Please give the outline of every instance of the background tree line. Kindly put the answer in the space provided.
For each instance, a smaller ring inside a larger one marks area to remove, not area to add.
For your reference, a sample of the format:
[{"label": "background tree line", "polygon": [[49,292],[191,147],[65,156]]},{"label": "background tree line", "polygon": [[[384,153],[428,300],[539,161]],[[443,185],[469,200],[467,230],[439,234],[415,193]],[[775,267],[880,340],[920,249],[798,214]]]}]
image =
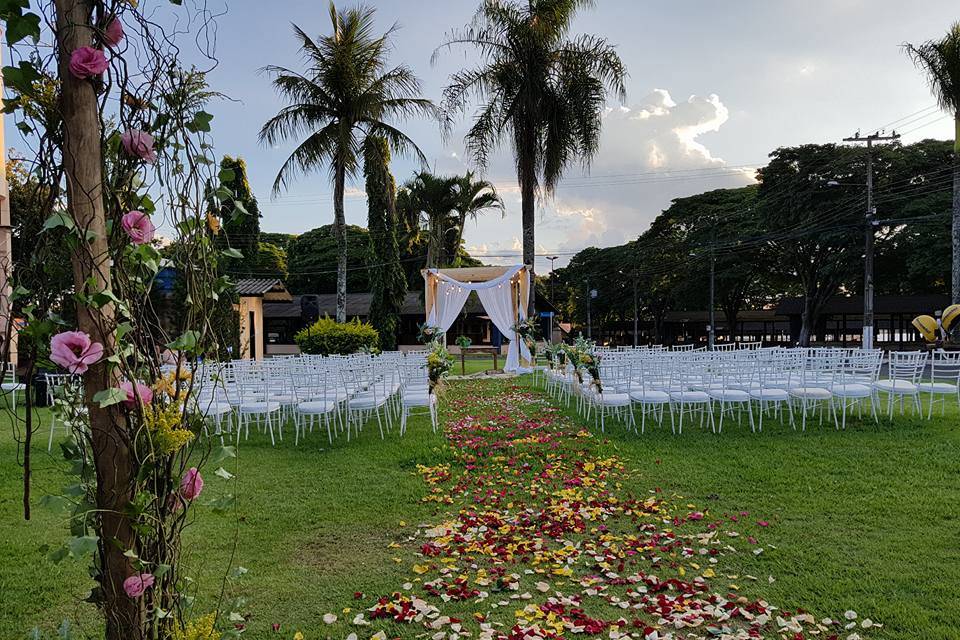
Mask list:
[{"label": "background tree line", "polygon": [[[709,261],[715,259],[715,306],[732,328],[740,310],[770,306],[782,297],[795,296],[803,300],[801,343],[806,344],[827,300],[836,295],[862,294],[866,196],[866,150],[830,144],[808,145],[774,150],[767,165],[756,172],[757,184],[733,189],[714,190],[674,200],[637,239],[616,247],[584,249],[553,274],[554,281],[541,280],[541,287],[549,283],[565,318],[577,325],[585,325],[587,287],[599,291],[590,304],[593,326],[634,320],[633,289],[636,282],[641,320],[652,323],[657,340],[667,312],[703,310],[708,307]],[[950,224],[953,150],[951,141],[926,140],[909,145],[898,144],[874,149],[874,202],[877,209],[875,285],[877,295],[949,294],[950,288]]]}]

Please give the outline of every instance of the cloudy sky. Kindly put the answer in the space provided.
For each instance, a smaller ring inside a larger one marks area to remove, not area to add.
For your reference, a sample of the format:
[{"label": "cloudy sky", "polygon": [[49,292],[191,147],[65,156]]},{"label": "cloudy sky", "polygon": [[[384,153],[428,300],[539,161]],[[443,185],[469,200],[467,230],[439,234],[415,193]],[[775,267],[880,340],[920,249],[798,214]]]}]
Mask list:
[{"label": "cloudy sky", "polygon": [[[615,44],[629,71],[627,103],[611,103],[605,121],[601,150],[588,174],[573,166],[554,198],[541,204],[537,232],[538,253],[567,256],[586,246],[609,246],[637,237],[672,198],[749,181],[749,168],[761,165],[772,148],[808,142],[835,142],[859,129],[865,132],[894,123],[907,142],[924,137],[951,137],[953,124],[935,106],[924,81],[899,46],[940,36],[960,14],[956,0],[919,0],[908,5],[900,0],[742,0],[736,2],[600,0],[574,22],[574,31],[602,35]],[[282,106],[258,68],[268,63],[300,68],[291,22],[316,35],[330,31],[325,2],[317,0],[228,0],[229,12],[219,19],[219,67],[212,73],[211,85],[235,99],[212,107],[218,152],[246,157],[253,186],[260,199],[264,230],[297,233],[332,221],[332,190],[325,172],[299,179],[283,196],[272,199],[269,191],[276,172],[293,145],[264,148],[257,143],[258,127]],[[477,62],[473,52],[445,54],[432,66],[431,55],[450,28],[464,25],[475,11],[475,0],[369,0],[383,29],[398,23],[392,60],[409,64],[422,79],[426,96],[437,100],[451,71]],[[499,186],[507,206],[505,220],[494,213],[466,230],[467,247],[489,262],[516,262],[520,247],[520,203],[510,157],[506,151],[492,161],[487,177]],[[434,122],[406,122],[405,126],[439,172],[464,171],[468,166],[458,134],[445,143]],[[359,189],[350,189],[347,201],[348,222],[365,225],[365,201]],[[408,178],[417,166],[399,158],[393,168],[400,182]],[[538,271],[545,272],[546,260],[538,257]]]}]

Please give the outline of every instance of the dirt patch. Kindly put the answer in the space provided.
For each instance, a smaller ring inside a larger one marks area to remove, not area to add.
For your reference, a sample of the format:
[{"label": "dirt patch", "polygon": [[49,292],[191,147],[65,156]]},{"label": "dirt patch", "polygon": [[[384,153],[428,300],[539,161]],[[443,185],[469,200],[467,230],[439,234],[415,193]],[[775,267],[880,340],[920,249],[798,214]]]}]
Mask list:
[{"label": "dirt patch", "polygon": [[367,564],[383,566],[385,560],[390,554],[389,544],[395,541],[395,535],[385,527],[380,529],[370,528],[350,527],[337,530],[326,529],[318,532],[315,539],[302,544],[294,555],[296,563],[313,566],[321,567],[327,572],[350,571]]}]

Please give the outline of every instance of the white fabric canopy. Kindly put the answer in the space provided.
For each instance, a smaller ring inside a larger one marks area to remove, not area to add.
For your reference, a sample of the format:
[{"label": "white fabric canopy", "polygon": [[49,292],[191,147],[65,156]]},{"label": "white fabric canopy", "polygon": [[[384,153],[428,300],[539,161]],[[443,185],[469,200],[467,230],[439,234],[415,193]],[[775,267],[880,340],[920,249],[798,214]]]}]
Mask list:
[{"label": "white fabric canopy", "polygon": [[[461,311],[471,291],[476,291],[484,308],[497,328],[509,342],[505,371],[523,373],[531,370],[521,366],[521,358],[529,363],[532,355],[523,340],[518,339],[513,327],[520,321],[526,319],[529,299],[529,274],[523,265],[508,268],[501,276],[480,282],[461,282],[437,269],[431,269],[426,272],[437,279],[433,303],[427,316],[427,324],[447,331]],[[527,279],[526,285],[515,289],[511,280],[522,271],[522,277]],[[521,300],[513,299],[519,289]],[[431,283],[427,280],[428,290]]]}]

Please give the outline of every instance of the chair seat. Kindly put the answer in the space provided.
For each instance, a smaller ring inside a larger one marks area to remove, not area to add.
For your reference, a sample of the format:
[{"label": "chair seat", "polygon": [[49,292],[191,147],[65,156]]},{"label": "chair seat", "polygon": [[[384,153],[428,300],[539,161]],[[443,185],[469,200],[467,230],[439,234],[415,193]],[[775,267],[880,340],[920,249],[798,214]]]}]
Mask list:
[{"label": "chair seat", "polygon": [[795,397],[803,399],[824,400],[828,400],[832,398],[832,395],[829,389],[818,387],[798,387],[789,389],[789,395]]},{"label": "chair seat", "polygon": [[918,386],[920,390],[928,393],[941,394],[954,394],[958,392],[958,388],[957,385],[939,382],[928,383],[920,383]]},{"label": "chair seat", "polygon": [[749,393],[750,397],[753,399],[766,402],[767,401],[776,402],[789,400],[789,394],[785,388],[752,388]]},{"label": "chair seat", "polygon": [[246,414],[263,414],[278,411],[280,408],[279,404],[272,402],[245,402],[240,404],[239,409],[240,412]]},{"label": "chair seat", "polygon": [[880,380],[874,383],[874,388],[880,391],[899,394],[914,394],[918,392],[918,386],[910,381],[895,379],[887,379],[885,380]]},{"label": "chair seat", "polygon": [[726,402],[747,402],[750,400],[750,396],[748,392],[742,390],[725,388],[719,389],[712,389],[707,393],[712,398]]},{"label": "chair seat", "polygon": [[5,392],[18,391],[25,391],[26,387],[25,383],[20,383],[9,382],[0,384],[0,390]]},{"label": "chair seat", "polygon": [[321,400],[313,400],[299,403],[297,406],[297,412],[305,414],[325,414],[334,410],[337,404],[335,401]]},{"label": "chair seat", "polygon": [[836,385],[831,389],[835,396],[846,398],[864,398],[869,397],[872,393],[871,387],[867,385],[858,383],[848,383],[844,384]]},{"label": "chair seat", "polygon": [[628,406],[631,401],[630,395],[626,393],[602,393],[598,394],[595,394],[595,400],[604,406]]},{"label": "chair seat", "polygon": [[711,398],[706,392],[700,391],[692,391],[686,390],[684,391],[672,392],[669,394],[671,401],[687,403],[705,403],[710,402]]},{"label": "chair seat", "polygon": [[200,401],[198,404],[198,413],[206,417],[218,417],[232,412],[233,408],[229,403],[213,402]]},{"label": "chair seat", "polygon": [[655,404],[670,402],[670,395],[666,392],[642,388],[638,389],[634,388],[630,393],[630,397],[633,401],[645,404],[653,403]]},{"label": "chair seat", "polygon": [[402,405],[405,407],[421,407],[436,405],[436,396],[428,393],[406,393],[402,398]]},{"label": "chair seat", "polygon": [[349,400],[349,407],[352,409],[369,409],[379,407],[386,403],[386,399],[378,397],[372,394],[367,395],[359,395],[355,396]]}]

